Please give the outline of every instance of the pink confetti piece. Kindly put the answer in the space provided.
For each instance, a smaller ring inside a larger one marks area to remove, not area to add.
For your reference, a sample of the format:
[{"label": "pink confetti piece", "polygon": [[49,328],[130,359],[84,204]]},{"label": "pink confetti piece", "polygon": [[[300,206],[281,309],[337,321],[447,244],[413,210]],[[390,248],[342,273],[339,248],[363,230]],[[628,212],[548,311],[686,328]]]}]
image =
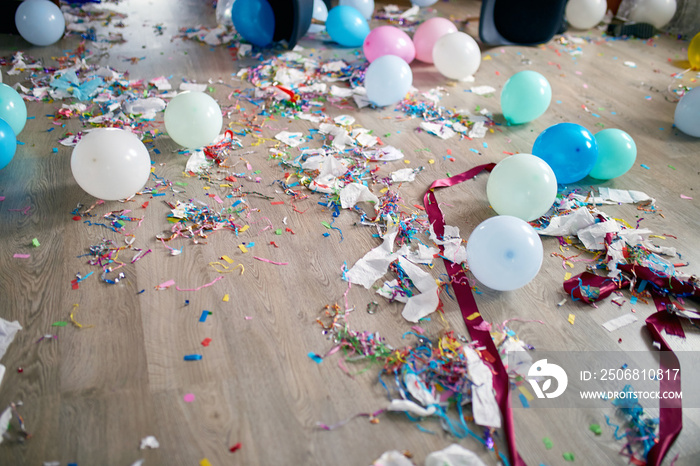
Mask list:
[{"label": "pink confetti piece", "polygon": [[214,199],[217,203],[222,204],[223,204],[223,200],[217,195],[214,195]]},{"label": "pink confetti piece", "polygon": [[175,281],[172,279],[162,283],[156,287],[159,290],[164,290],[174,285],[175,285]]},{"label": "pink confetti piece", "polygon": [[190,289],[183,289],[179,287],[175,286],[178,291],[198,291],[204,288],[211,286],[221,279],[223,279],[223,276],[218,276],[220,277],[215,278],[212,282],[202,285],[196,288]]},{"label": "pink confetti piece", "polygon": [[4,201],[6,198],[5,196],[0,196],[0,201]]},{"label": "pink confetti piece", "polygon": [[245,320],[251,320],[254,318],[251,316],[245,316]]},{"label": "pink confetti piece", "polygon": [[27,259],[31,257],[30,254],[23,254],[17,253],[13,255],[14,258],[23,259]]},{"label": "pink confetti piece", "polygon": [[681,194],[680,197],[682,199],[690,200],[694,199],[692,197]]},{"label": "pink confetti piece", "polygon": [[254,256],[253,255],[254,259],[276,265],[288,265],[288,263],[286,262],[278,262],[272,261],[268,259],[259,257],[258,256]]},{"label": "pink confetti piece", "polygon": [[195,401],[195,395],[191,393],[190,393],[183,395],[183,399],[186,403],[190,403]]}]

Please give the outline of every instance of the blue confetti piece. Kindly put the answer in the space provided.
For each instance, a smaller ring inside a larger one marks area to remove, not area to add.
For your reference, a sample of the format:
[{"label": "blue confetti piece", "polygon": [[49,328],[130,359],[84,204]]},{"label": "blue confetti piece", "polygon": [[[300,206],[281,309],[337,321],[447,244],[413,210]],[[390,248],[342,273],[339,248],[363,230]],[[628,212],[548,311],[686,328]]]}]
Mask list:
[{"label": "blue confetti piece", "polygon": [[184,358],[185,361],[198,361],[202,359],[202,355],[198,354],[192,354],[188,355],[185,355]]},{"label": "blue confetti piece", "polygon": [[54,153],[58,153],[58,148],[52,148],[52,152]]},{"label": "blue confetti piece", "polygon": [[483,146],[484,148],[488,148],[488,144],[485,142],[483,142]]},{"label": "blue confetti piece", "polygon": [[470,148],[470,152],[471,151],[478,154],[479,152],[479,151],[473,148]]},{"label": "blue confetti piece", "polygon": [[207,318],[211,313],[210,311],[206,310],[204,310],[201,315],[199,319],[199,322],[205,322]]},{"label": "blue confetti piece", "polygon": [[529,408],[530,406],[526,396],[522,393],[520,393],[519,396],[519,398],[524,408]]},{"label": "blue confetti piece", "polygon": [[312,352],[308,352],[308,357],[318,364],[320,364],[323,360],[323,358],[317,354]]},{"label": "blue confetti piece", "polygon": [[650,168],[650,167],[644,164],[641,164],[640,166],[645,169],[649,170]]}]

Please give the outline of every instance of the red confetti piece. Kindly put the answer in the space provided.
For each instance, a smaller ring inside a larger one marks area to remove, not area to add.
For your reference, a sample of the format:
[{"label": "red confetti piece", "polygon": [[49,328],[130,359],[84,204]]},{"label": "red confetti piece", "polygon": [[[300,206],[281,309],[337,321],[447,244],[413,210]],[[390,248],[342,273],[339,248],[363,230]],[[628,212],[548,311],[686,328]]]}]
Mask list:
[{"label": "red confetti piece", "polygon": [[237,443],[231,447],[230,448],[230,452],[233,453],[237,451],[242,448],[242,444],[239,442]]},{"label": "red confetti piece", "polygon": [[205,338],[201,343],[202,346],[208,347],[212,340],[211,338]]}]

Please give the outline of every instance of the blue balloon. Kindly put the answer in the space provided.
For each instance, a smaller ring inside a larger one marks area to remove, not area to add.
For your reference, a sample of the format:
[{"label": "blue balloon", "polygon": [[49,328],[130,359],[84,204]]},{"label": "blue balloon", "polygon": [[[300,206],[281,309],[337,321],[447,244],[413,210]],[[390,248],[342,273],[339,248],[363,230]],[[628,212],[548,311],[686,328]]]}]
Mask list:
[{"label": "blue balloon", "polygon": [[232,21],[235,29],[245,40],[259,47],[266,47],[272,43],[275,29],[275,18],[273,10],[270,4],[267,0],[237,0],[233,3],[232,12]]},{"label": "blue balloon", "polygon": [[582,179],[587,176],[596,164],[598,156],[598,146],[595,138],[591,132],[581,125],[570,123],[559,123],[544,130],[537,138],[533,146],[532,153],[545,161],[552,169],[559,184],[573,183]]},{"label": "blue balloon", "polygon": [[60,40],[65,31],[65,19],[59,7],[48,0],[25,0],[18,7],[15,14],[15,24],[21,36],[27,41],[38,46],[45,46],[50,45]]},{"label": "blue balloon", "polygon": [[543,246],[538,234],[531,225],[517,217],[505,215],[501,215],[487,219],[477,226],[471,234],[467,242],[467,260],[470,270],[478,281],[493,290],[506,291],[520,288],[530,282],[539,272],[543,259]]},{"label": "blue balloon", "polygon": [[6,121],[12,128],[15,134],[18,135],[24,127],[27,119],[27,110],[26,105],[23,99],[15,89],[3,83],[0,83],[0,118]]},{"label": "blue balloon", "polygon": [[344,5],[340,5],[331,9],[326,20],[326,29],[332,40],[343,46],[350,47],[357,47],[362,46],[366,37],[370,33],[370,28],[368,22],[356,8]]},{"label": "blue balloon", "polygon": [[16,136],[10,125],[4,120],[0,119],[0,169],[4,168],[12,159],[16,150]]},{"label": "blue balloon", "polygon": [[550,104],[552,95],[551,87],[547,79],[539,73],[531,70],[526,70],[514,74],[505,84],[501,92],[501,106],[503,114],[508,123],[514,125],[526,123],[532,121],[540,116],[546,111]]},{"label": "blue balloon", "polygon": [[373,104],[377,106],[384,106],[397,103],[402,100],[411,88],[413,76],[411,69],[404,59],[394,55],[385,55],[377,58],[369,65],[366,71],[364,82],[368,100]]}]

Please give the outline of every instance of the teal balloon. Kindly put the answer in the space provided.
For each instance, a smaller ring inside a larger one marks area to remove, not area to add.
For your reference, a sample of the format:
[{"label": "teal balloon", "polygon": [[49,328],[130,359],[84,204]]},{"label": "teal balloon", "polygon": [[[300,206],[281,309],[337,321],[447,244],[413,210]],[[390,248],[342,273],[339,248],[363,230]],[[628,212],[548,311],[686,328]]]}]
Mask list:
[{"label": "teal balloon", "polygon": [[516,73],[505,84],[501,92],[501,106],[503,115],[509,124],[516,125],[526,123],[534,120],[543,114],[548,108],[550,104],[552,95],[551,87],[547,79],[539,73],[531,70],[527,70]]},{"label": "teal balloon", "polygon": [[370,33],[370,28],[368,22],[357,9],[346,5],[338,5],[329,11],[326,21],[326,29],[332,40],[343,46],[350,47],[358,47],[362,46],[366,37]]},{"label": "teal balloon", "polygon": [[531,221],[539,218],[546,214],[555,201],[557,193],[557,181],[554,173],[550,166],[542,159],[530,154],[516,154],[504,159],[496,165],[489,176],[487,183],[487,195],[490,206],[500,215],[510,215],[526,221]]},{"label": "teal balloon", "polygon": [[11,126],[4,120],[0,118],[0,169],[4,168],[12,159],[16,151],[16,136]]},{"label": "teal balloon", "polygon": [[590,177],[601,180],[607,180],[621,176],[625,173],[634,165],[636,159],[637,151],[635,142],[629,134],[619,129],[609,128],[601,131],[595,134],[595,139],[598,146],[598,157],[596,163],[589,174]]},{"label": "teal balloon", "polygon": [[[677,129],[690,136],[700,138],[700,87],[695,87],[682,96],[676,107],[674,115],[674,124]],[[696,37],[700,37],[700,34]]]},{"label": "teal balloon", "polygon": [[470,270],[478,281],[489,288],[501,291],[507,291],[521,288],[531,281],[537,274],[541,267],[543,259],[543,248],[541,240],[533,227],[526,222],[518,218],[505,215],[500,215],[488,219],[477,226],[471,234],[467,242],[467,260]]},{"label": "teal balloon", "polygon": [[598,156],[598,148],[596,140],[592,133],[583,126],[572,123],[559,123],[544,130],[536,139],[532,149],[532,154],[544,160],[552,169],[559,184],[564,184],[576,182],[586,177],[595,166]]},{"label": "teal balloon", "polygon": [[266,47],[272,43],[275,29],[275,16],[272,8],[270,4],[267,0],[237,0],[233,3],[232,10],[232,22],[237,32],[247,41],[254,45],[261,47]]},{"label": "teal balloon", "polygon": [[0,83],[0,118],[4,120],[11,126],[15,134],[18,135],[24,127],[27,119],[27,110],[25,102],[15,89],[3,83]]},{"label": "teal balloon", "polygon": [[370,102],[377,106],[385,106],[397,103],[403,99],[409,91],[411,87],[413,77],[411,69],[404,59],[394,55],[384,55],[375,59],[368,67],[366,71],[364,84],[367,92],[367,97]]}]

